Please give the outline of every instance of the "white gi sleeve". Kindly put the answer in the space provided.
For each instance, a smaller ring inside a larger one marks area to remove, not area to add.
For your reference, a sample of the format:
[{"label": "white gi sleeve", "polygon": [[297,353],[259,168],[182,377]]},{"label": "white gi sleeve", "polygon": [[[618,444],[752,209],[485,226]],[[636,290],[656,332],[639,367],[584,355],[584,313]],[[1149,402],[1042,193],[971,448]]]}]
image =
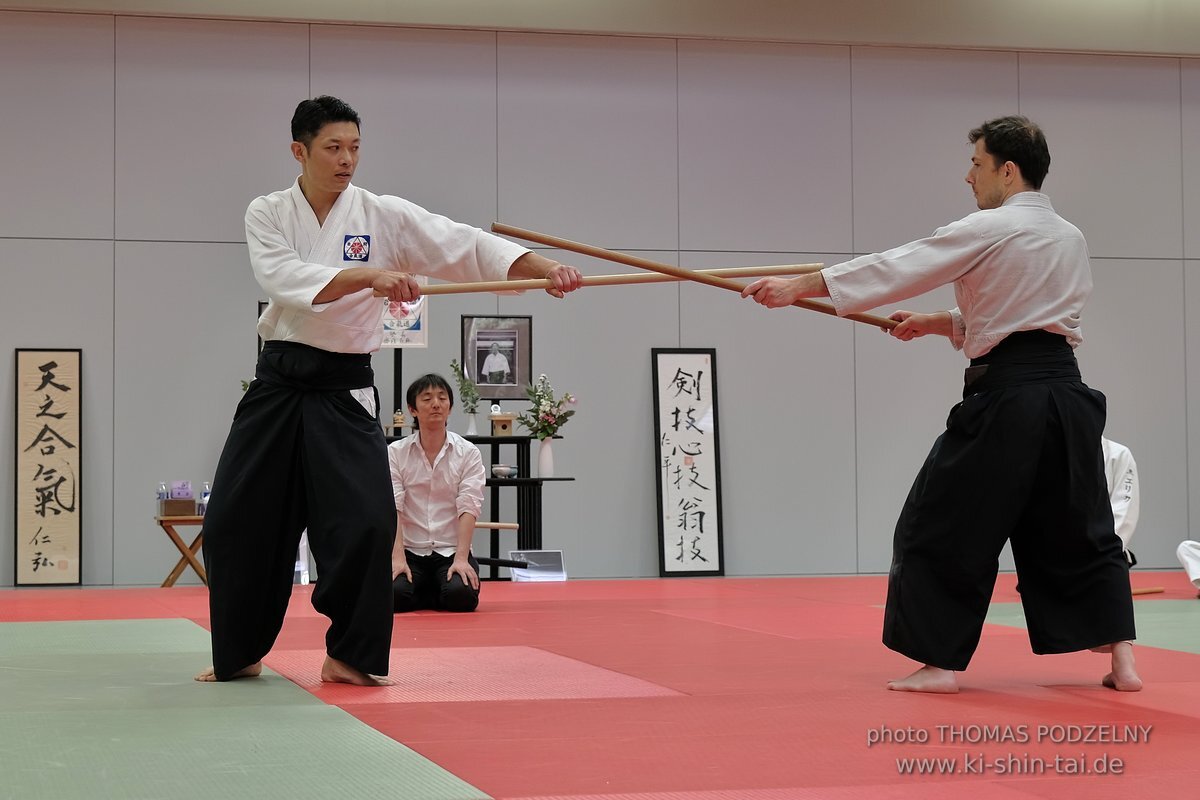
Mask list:
[{"label": "white gi sleeve", "polygon": [[984,234],[971,215],[939,229],[931,236],[879,253],[859,257],[822,270],[833,306],[839,315],[867,311],[883,304],[910,298],[954,281],[969,271],[979,257],[996,243],[994,237]]},{"label": "white gi sleeve", "polygon": [[1135,530],[1139,514],[1139,489],[1135,462],[1129,449],[1119,445],[1113,448],[1112,456],[1105,459],[1106,469],[1116,533],[1120,538],[1124,548],[1128,550],[1129,542]]},{"label": "white gi sleeve", "polygon": [[247,210],[245,219],[247,242],[251,264],[256,280],[273,302],[282,306],[312,310],[314,297],[339,273],[340,269],[302,260],[283,232],[283,228],[266,198],[260,197],[251,203]]},{"label": "white gi sleeve", "polygon": [[386,195],[383,199],[395,210],[396,240],[402,244],[399,259],[406,271],[456,282],[504,280],[513,262],[530,250],[466,224],[456,222],[401,198]]}]

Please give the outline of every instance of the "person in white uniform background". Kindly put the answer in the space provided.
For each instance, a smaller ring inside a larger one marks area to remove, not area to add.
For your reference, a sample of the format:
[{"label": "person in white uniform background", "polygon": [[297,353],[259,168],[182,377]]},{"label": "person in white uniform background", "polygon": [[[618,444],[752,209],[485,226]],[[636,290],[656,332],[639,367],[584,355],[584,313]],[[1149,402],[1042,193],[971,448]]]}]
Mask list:
[{"label": "person in white uniform background", "polygon": [[424,609],[467,612],[476,610],[480,594],[479,565],[470,552],[475,523],[481,510],[486,476],[479,447],[445,428],[454,402],[453,390],[443,376],[432,373],[416,378],[405,393],[409,412],[417,422],[413,434],[388,445],[389,466],[398,524],[392,557],[393,609],[396,613]]},{"label": "person in white uniform background", "polygon": [[893,690],[948,693],[959,691],[955,672],[966,668],[978,644],[1005,542],[1011,540],[1032,649],[1038,654],[1094,650],[1111,654],[1112,667],[1102,684],[1125,692],[1141,689],[1133,658],[1134,619],[1127,564],[1115,529],[1100,456],[1107,404],[1103,395],[1083,384],[1072,348],[1081,342],[1080,315],[1092,288],[1088,249],[1080,231],[1055,213],[1041,186],[1051,164],[1048,146],[1040,128],[1022,116],[994,119],[969,132],[974,151],[966,178],[980,210],[920,240],[794,278],[762,278],[745,287],[743,295],[771,308],[790,306],[796,299],[829,296],[838,314],[864,311],[953,282],[958,308],[931,314],[896,311],[892,335],[904,341],[928,334],[945,335],[970,358],[961,403],[955,406],[915,481],[897,523],[884,624],[884,644],[924,665],[910,675],[887,684]]},{"label": "person in white uniform background", "polygon": [[305,527],[320,577],[312,596],[313,607],[330,619],[321,680],[376,686],[387,673],[392,629],[390,560],[397,522],[370,356],[382,343],[382,317],[388,301],[414,302],[420,294],[416,273],[458,282],[545,277],[553,283],[548,293],[559,298],[581,286],[580,272],[497,237],[432,213],[399,197],[373,194],[352,184],[361,144],[359,115],[335,97],[324,96],[299,102],[292,120],[292,154],[302,171],[292,187],[253,200],[246,213],[247,242],[253,274],[270,300],[257,325],[264,343],[252,383],[239,404],[214,476],[212,497],[205,522],[205,559],[209,580],[213,665],[196,676],[199,681],[220,681],[257,675],[281,628],[290,595],[298,540]]},{"label": "person in white uniform background", "polygon": [[1128,447],[1102,436],[1101,440],[1106,479],[1114,521],[1115,532],[1121,540],[1123,549],[1131,567],[1137,564],[1137,559],[1128,546],[1137,526],[1140,507],[1139,487],[1136,463]]}]

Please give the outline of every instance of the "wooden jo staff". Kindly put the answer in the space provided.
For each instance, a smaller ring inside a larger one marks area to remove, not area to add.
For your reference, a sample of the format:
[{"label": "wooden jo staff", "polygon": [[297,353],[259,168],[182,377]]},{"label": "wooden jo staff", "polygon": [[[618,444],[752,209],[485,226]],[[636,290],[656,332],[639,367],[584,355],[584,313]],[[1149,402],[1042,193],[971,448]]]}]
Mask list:
[{"label": "wooden jo staff", "polygon": [[[549,279],[520,279],[512,280],[433,284],[421,286],[421,294],[425,296],[485,292],[502,292],[552,288],[553,284]],[[720,277],[755,277],[773,275],[793,275],[813,272],[821,270],[822,264],[796,264],[749,267],[739,267],[703,270],[699,272]],[[654,273],[582,276],[582,286],[604,286],[675,282],[685,280],[684,278]]]},{"label": "wooden jo staff", "polygon": [[[510,226],[495,222],[490,229],[495,233],[610,261],[738,292],[744,290],[744,285],[726,278],[650,260]],[[890,330],[898,325],[897,321],[869,314],[846,314],[844,318]],[[791,305],[836,316],[835,308],[827,304],[806,300],[797,300]]]}]

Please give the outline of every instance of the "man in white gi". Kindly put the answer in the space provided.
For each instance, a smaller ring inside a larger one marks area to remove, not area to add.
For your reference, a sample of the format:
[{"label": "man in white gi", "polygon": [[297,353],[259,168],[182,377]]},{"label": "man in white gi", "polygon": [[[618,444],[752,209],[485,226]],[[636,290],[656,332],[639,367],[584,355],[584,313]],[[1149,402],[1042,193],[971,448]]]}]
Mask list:
[{"label": "man in white gi", "polygon": [[964,379],[964,399],[954,409],[912,487],[897,524],[884,625],[884,644],[924,665],[909,676],[887,684],[893,690],[950,693],[959,691],[955,672],[965,669],[978,643],[1005,541],[1011,541],[1031,643],[1035,654],[1090,650],[1111,653],[1111,669],[1101,683],[1116,690],[1137,691],[1142,687],[1133,659],[1134,622],[1128,572],[1106,490],[1100,440],[1105,421],[1105,397],[1082,383],[1072,348],[1081,342],[1080,317],[1092,287],[1087,247],[1080,231],[1057,215],[1040,188],[1051,161],[1042,130],[1023,117],[1005,117],[985,123],[968,135],[975,148],[966,178],[981,210],[936,231],[931,237],[794,278],[760,278],[742,292],[769,307],[785,307],[802,298],[829,296],[839,314],[860,312],[953,283],[959,307],[935,314],[895,311],[892,335],[904,341],[928,334],[945,335],[972,360]]},{"label": "man in white gi", "polygon": [[392,559],[394,612],[428,609],[468,612],[477,608],[480,588],[478,563],[470,552],[475,523],[481,510],[486,475],[478,447],[445,427],[455,399],[449,383],[439,374],[427,374],[415,380],[406,391],[406,403],[417,425],[413,434],[388,445],[389,465],[398,524]]},{"label": "man in white gi", "polygon": [[481,371],[482,382],[492,384],[511,383],[511,370],[508,359],[501,351],[498,343],[492,343],[489,354],[485,359]]},{"label": "man in white gi", "polygon": [[1129,548],[1129,542],[1136,528],[1140,507],[1139,487],[1136,464],[1131,452],[1126,446],[1102,436],[1102,449],[1106,480],[1114,521],[1115,532],[1121,540],[1124,553],[1131,566],[1136,565],[1137,561],[1135,556]]},{"label": "man in white gi", "polygon": [[1200,542],[1185,540],[1177,547],[1177,556],[1189,579],[1198,592],[1200,598]]},{"label": "man in white gi", "polygon": [[297,543],[305,527],[320,577],[312,596],[313,607],[330,619],[321,680],[375,686],[387,675],[392,625],[389,565],[397,519],[388,480],[386,444],[379,420],[370,355],[381,346],[383,312],[388,301],[412,302],[420,295],[415,273],[456,281],[545,278],[553,282],[549,294],[559,297],[581,285],[579,272],[473,227],[453,222],[397,197],[375,195],[350,183],[359,159],[360,117],[337,98],[325,96],[300,102],[292,120],[292,153],[302,172],[292,187],[254,200],[246,212],[247,243],[254,275],[270,301],[257,326],[264,343],[254,380],[240,402],[214,477],[214,490],[205,521],[205,559],[209,579],[213,666],[195,677],[201,681],[220,681],[257,675],[280,630],[290,595]]}]

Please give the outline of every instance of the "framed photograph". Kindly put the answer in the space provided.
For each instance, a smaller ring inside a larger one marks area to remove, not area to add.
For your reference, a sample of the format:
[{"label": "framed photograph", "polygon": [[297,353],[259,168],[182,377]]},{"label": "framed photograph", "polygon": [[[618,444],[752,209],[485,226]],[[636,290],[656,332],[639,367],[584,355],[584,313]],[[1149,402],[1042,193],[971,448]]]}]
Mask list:
[{"label": "framed photograph", "polygon": [[480,397],[487,400],[526,399],[525,389],[533,381],[532,360],[532,316],[485,316],[463,315],[461,319],[461,364],[478,386]]},{"label": "framed photograph", "polygon": [[81,349],[16,349],[15,506],[16,586],[81,584],[82,529],[81,514],[83,446],[81,440]]},{"label": "framed photograph", "polygon": [[654,388],[654,408],[659,540],[660,576],[718,576],[724,574],[719,429],[715,349],[652,348],[652,380]]}]

